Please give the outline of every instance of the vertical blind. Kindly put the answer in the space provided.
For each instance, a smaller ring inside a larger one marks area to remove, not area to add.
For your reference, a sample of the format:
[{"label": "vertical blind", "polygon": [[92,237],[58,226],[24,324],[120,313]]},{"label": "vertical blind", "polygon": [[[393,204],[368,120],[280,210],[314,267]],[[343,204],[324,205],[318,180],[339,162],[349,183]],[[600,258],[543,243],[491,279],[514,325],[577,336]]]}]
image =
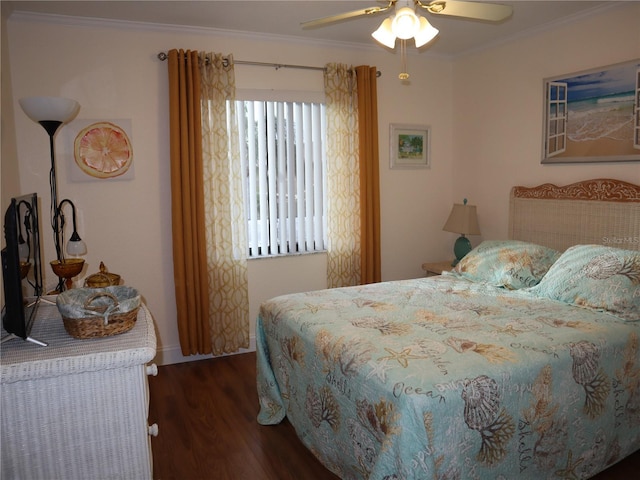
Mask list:
[{"label": "vertical blind", "polygon": [[242,166],[246,179],[244,188],[248,230],[248,255],[254,257],[320,251],[326,248],[326,156],[324,139],[326,131],[325,108],[323,104],[317,103],[262,101],[236,101],[236,110]]}]

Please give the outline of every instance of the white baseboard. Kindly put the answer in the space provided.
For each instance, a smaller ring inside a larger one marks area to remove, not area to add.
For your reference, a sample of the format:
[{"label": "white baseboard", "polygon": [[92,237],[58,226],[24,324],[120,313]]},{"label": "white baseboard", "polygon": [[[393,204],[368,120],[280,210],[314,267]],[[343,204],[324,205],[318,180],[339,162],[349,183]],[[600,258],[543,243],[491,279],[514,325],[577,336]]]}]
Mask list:
[{"label": "white baseboard", "polygon": [[[164,346],[157,349],[156,355],[152,362],[160,366],[201,360],[215,358],[213,354],[183,356],[179,345],[174,345],[170,346]],[[241,349],[237,352],[230,354],[226,354],[219,356],[221,357],[251,352],[255,351],[256,347],[255,336],[250,336],[250,344],[248,349]]]}]

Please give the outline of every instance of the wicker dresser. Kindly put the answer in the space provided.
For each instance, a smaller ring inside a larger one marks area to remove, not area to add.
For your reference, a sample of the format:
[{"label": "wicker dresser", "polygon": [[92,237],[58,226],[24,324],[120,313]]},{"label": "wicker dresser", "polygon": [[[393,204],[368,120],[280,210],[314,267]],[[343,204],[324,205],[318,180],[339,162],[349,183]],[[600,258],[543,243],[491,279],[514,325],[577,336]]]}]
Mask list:
[{"label": "wicker dresser", "polygon": [[144,305],[140,308],[134,328],[127,333],[96,339],[74,339],[66,333],[55,305],[41,304],[31,336],[49,344],[46,348],[16,339],[3,343],[1,350],[1,477],[32,479],[152,479],[152,463],[150,435],[157,433],[157,425],[148,426],[149,395],[147,375],[157,373],[156,365],[145,365],[156,355],[156,338],[152,317]]}]

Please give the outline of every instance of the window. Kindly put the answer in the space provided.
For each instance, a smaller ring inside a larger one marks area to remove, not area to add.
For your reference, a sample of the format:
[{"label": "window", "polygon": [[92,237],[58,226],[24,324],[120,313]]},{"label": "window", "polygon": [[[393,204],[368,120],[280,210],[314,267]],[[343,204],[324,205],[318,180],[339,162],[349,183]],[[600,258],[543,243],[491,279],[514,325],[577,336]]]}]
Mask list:
[{"label": "window", "polygon": [[568,113],[567,102],[568,84],[563,82],[549,82],[547,86],[547,111],[546,126],[547,130],[546,143],[546,157],[550,157],[565,151],[566,147]]},{"label": "window", "polygon": [[236,110],[242,167],[246,175],[244,186],[245,207],[247,214],[248,250],[251,258],[285,254],[320,251],[325,250],[326,240],[326,159],[324,142],[326,129],[325,106],[320,103],[269,101],[236,101]]}]

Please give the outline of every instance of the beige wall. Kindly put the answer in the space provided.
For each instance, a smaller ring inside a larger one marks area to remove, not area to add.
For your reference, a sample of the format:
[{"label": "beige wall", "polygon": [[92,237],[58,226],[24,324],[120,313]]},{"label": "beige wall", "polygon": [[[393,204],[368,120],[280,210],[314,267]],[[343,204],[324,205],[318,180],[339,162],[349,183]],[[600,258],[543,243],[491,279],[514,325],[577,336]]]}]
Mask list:
[{"label": "beige wall", "polygon": [[[10,75],[9,51],[8,46],[7,24],[6,20],[10,13],[6,3],[1,3],[0,8],[0,42],[1,46],[0,63],[1,86],[0,91],[0,109],[3,113],[0,122],[0,138],[2,139],[0,153],[0,185],[1,211],[3,215],[6,208],[9,204],[12,197],[20,194],[18,158],[16,152],[16,146],[13,116],[13,105]],[[4,305],[4,289],[0,289],[0,304]],[[5,247],[4,235],[0,235],[0,246]]]},{"label": "beige wall", "polygon": [[[48,141],[44,130],[25,116],[16,99],[34,95],[68,96],[82,104],[78,119],[127,119],[131,121],[135,176],[132,180],[75,181],[70,174],[72,166],[70,125],[62,128],[56,136],[59,198],[71,198],[79,209],[79,232],[88,245],[86,274],[96,273],[100,261],[142,292],[156,320],[163,362],[181,361],[175,317],[171,248],[167,81],[166,64],[156,59],[157,53],[174,47],[233,53],[235,59],[320,66],[330,61],[375,65],[383,72],[379,82],[379,95],[382,202],[382,267],[385,280],[421,276],[421,262],[448,255],[451,240],[440,230],[451,204],[452,77],[450,60],[410,56],[411,85],[402,85],[397,78],[401,60],[375,45],[365,48],[272,41],[261,37],[217,36],[203,30],[159,29],[137,25],[67,22],[48,17],[14,16],[7,21],[13,88],[15,126],[21,174],[20,191],[38,191],[47,212],[48,200]],[[261,302],[278,294],[326,287],[326,259],[324,254],[251,261],[249,267],[249,290],[252,327]],[[390,171],[388,167],[388,123],[429,124],[433,130],[433,169],[417,171]],[[321,72],[237,66],[237,88],[278,88],[323,92]],[[45,259],[53,258],[53,245],[45,230]],[[46,268],[48,286],[56,281]]]},{"label": "beige wall", "polygon": [[[1,75],[0,103],[2,114],[0,119],[1,157],[1,193],[3,212],[5,207],[9,204],[11,197],[20,194],[18,158],[16,152],[16,144],[13,117],[13,102],[11,84],[9,47],[7,28],[7,18],[10,13],[6,3],[1,3],[0,25],[1,51],[0,77]],[[2,236],[2,245],[4,245],[4,236]]]},{"label": "beige wall", "polygon": [[[602,14],[603,19],[586,19],[485,51],[453,60],[421,54],[409,56],[411,83],[405,86],[397,80],[400,58],[373,45],[369,48],[338,45],[275,41],[259,37],[214,34],[206,30],[158,29],[134,24],[78,23],[33,16],[11,17],[7,24],[13,89],[13,110],[2,108],[2,122],[14,123],[20,170],[20,192],[37,191],[48,210],[48,142],[44,130],[24,116],[16,100],[30,95],[59,95],[75,98],[82,106],[78,119],[130,119],[136,168],[134,179],[82,182],[71,179],[70,139],[64,127],[56,137],[60,198],[71,198],[80,209],[80,234],[88,244],[87,273],[96,272],[100,261],[141,291],[155,318],[160,342],[161,362],[181,361],[175,319],[171,247],[166,64],[155,59],[157,53],[174,47],[233,53],[235,59],[321,66],[330,61],[376,65],[383,74],[378,83],[382,212],[382,264],[384,281],[421,276],[421,262],[449,258],[455,235],[441,231],[452,204],[465,196],[478,206],[483,238],[505,237],[508,188],[513,184],[534,184],[543,181],[565,182],[593,176],[616,176],[640,183],[639,164],[586,166],[540,166],[540,154],[542,77],[640,57],[640,42],[633,43],[640,4]],[[252,327],[260,302],[274,296],[295,291],[325,288],[326,259],[323,254],[250,261],[249,288]],[[388,132],[390,123],[422,124],[432,126],[431,170],[398,171],[388,169]],[[237,88],[284,88],[322,92],[322,76],[317,72],[237,66]],[[608,39],[608,49],[591,40],[593,24],[599,24],[599,37]],[[45,233],[45,259],[53,258],[53,243]],[[546,57],[551,45],[561,45],[554,58]],[[47,284],[56,282],[47,270]]]},{"label": "beige wall", "polygon": [[483,238],[504,238],[507,234],[508,195],[511,185],[533,186],[543,183],[567,184],[590,178],[607,177],[640,183],[640,163],[598,164],[542,165],[543,103],[543,79],[640,58],[640,3],[628,2],[623,6],[606,10],[596,17],[590,17],[502,45],[493,49],[457,59],[454,63],[454,197],[468,196],[476,204]]}]

